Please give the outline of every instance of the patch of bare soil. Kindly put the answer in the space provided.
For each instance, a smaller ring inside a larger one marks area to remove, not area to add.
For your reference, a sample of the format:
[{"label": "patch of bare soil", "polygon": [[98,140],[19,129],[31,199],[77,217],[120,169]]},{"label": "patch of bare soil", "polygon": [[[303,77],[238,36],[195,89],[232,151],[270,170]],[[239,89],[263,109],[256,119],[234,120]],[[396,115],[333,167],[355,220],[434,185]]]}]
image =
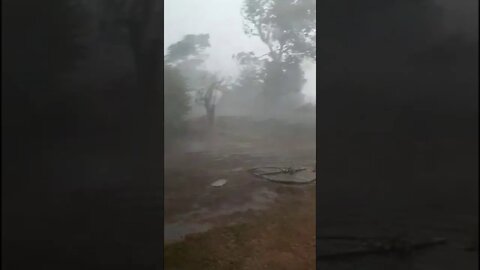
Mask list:
[{"label": "patch of bare soil", "polygon": [[[291,125],[275,121],[262,123],[240,119],[219,119],[213,139],[209,141],[202,137],[190,140],[176,151],[166,153],[165,160],[165,269],[315,269],[315,184],[300,186],[289,186],[272,183],[254,176],[247,171],[251,168],[261,166],[305,166],[313,168],[315,164],[315,140],[314,127],[303,133],[293,132]],[[226,183],[218,188],[210,185],[219,179],[225,179]]]},{"label": "patch of bare soil", "polygon": [[[217,227],[207,232],[189,235],[184,241],[166,245],[164,254],[166,269],[284,269],[315,269],[315,190],[313,186],[302,190],[287,190],[279,191],[283,198],[267,211],[259,212],[252,211],[236,215],[244,218],[245,222],[223,227]],[[222,223],[226,221],[218,218],[217,222]]]}]

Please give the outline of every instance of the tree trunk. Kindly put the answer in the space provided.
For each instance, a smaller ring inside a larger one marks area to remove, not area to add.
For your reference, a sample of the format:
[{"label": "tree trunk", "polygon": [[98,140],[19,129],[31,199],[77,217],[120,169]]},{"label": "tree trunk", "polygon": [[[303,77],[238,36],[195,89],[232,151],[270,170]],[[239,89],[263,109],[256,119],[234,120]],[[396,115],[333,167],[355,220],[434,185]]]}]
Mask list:
[{"label": "tree trunk", "polygon": [[215,123],[215,105],[211,106],[206,108],[208,109],[206,110],[207,114],[208,127],[211,131],[214,127]]}]

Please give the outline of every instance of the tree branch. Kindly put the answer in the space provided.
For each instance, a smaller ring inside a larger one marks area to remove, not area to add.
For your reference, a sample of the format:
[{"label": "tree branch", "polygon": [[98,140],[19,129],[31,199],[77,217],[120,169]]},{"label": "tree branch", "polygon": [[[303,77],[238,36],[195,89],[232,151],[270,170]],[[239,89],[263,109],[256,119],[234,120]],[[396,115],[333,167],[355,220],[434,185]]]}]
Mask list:
[{"label": "tree branch", "polygon": [[274,49],[273,48],[271,44],[265,35],[262,31],[261,27],[261,23],[259,22],[254,24],[259,34],[260,39],[266,44],[269,50],[272,55],[273,60],[278,61],[278,56]]}]

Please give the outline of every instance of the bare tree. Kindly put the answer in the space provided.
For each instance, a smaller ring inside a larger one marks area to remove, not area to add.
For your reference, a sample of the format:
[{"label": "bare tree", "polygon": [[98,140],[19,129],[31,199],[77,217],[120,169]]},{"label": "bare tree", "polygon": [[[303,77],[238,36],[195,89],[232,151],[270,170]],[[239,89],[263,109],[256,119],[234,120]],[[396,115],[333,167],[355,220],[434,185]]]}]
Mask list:
[{"label": "bare tree", "polygon": [[216,106],[220,93],[224,91],[225,89],[224,79],[218,77],[213,75],[206,78],[208,81],[205,88],[200,89],[197,93],[196,103],[205,108],[209,128],[212,129],[215,124],[215,112]]}]

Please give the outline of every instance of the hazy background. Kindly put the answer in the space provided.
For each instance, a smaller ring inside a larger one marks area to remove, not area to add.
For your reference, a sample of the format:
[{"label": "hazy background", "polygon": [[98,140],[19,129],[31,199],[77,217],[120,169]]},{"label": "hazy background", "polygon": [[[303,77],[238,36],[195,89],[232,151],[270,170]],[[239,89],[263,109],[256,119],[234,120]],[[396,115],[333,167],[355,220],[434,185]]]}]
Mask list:
[{"label": "hazy background", "polygon": [[[206,63],[207,68],[211,71],[218,72],[223,75],[232,76],[238,75],[238,65],[232,57],[232,55],[243,51],[254,51],[258,56],[267,53],[268,49],[264,43],[262,43],[258,37],[248,37],[243,30],[243,20],[241,14],[241,8],[244,0],[210,0],[206,1],[198,0],[166,0],[164,6],[164,53],[166,53],[168,46],[180,40],[187,34],[196,34],[209,33],[211,46],[207,52],[210,56]],[[305,96],[305,102],[316,103],[316,90],[315,86],[316,76],[316,70],[313,62],[304,62],[304,67],[305,77],[307,81],[303,87],[302,91]]]}]

